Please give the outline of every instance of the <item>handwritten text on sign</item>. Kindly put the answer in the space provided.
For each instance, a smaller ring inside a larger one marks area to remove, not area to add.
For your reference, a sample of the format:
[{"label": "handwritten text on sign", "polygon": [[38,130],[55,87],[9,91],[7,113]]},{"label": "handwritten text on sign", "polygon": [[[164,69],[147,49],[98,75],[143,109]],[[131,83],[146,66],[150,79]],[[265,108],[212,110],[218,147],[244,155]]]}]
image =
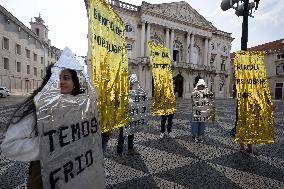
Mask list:
[{"label": "handwritten text on sign", "polygon": [[195,122],[207,122],[209,118],[209,112],[212,105],[212,103],[214,99],[214,95],[209,90],[205,89],[200,91],[197,90],[192,93],[192,103],[193,116],[192,121]]},{"label": "handwritten text on sign", "polygon": [[124,127],[123,134],[125,136],[127,136],[135,133],[139,131],[142,127],[142,126],[146,125],[148,121],[149,111],[147,107],[147,104],[148,100],[146,96],[146,94],[141,94],[130,92],[129,97],[131,99],[130,102],[129,112],[130,116],[130,123]]},{"label": "handwritten text on sign", "polygon": [[38,111],[38,125],[40,140],[40,156],[42,169],[43,185],[45,189],[53,189],[58,188],[62,189],[66,188],[70,189],[81,188],[91,188],[94,184],[98,186],[98,188],[104,188],[105,182],[103,165],[103,158],[101,146],[101,140],[97,109],[96,105],[92,100],[85,96],[65,96],[60,98],[54,98],[55,100],[49,104],[49,106],[46,110]]}]

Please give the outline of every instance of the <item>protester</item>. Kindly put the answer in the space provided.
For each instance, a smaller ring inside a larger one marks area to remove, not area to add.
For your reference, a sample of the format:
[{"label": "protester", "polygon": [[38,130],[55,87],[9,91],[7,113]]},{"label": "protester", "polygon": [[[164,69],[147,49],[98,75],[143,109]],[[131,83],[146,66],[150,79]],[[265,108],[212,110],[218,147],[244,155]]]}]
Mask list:
[{"label": "protester", "polygon": [[[67,182],[65,177],[65,182],[59,179],[59,174],[63,174],[63,171],[57,173],[57,176],[53,175],[48,179],[47,175],[53,173],[48,171],[54,167],[48,165],[48,160],[57,161],[52,157],[61,157],[60,146],[60,144],[56,143],[45,142],[45,139],[52,141],[53,139],[46,137],[44,132],[48,130],[50,125],[45,125],[48,124],[49,117],[54,117],[54,128],[65,129],[64,138],[66,141],[65,145],[70,144],[66,139],[68,135],[66,131],[67,126],[56,125],[60,115],[54,116],[51,111],[42,110],[47,107],[59,107],[58,102],[67,105],[66,107],[62,107],[62,111],[69,111],[67,107],[68,105],[66,104],[77,104],[77,100],[85,99],[89,99],[89,97],[85,98],[86,94],[81,94],[79,80],[77,74],[77,70],[81,70],[81,66],[72,53],[70,49],[65,48],[58,62],[54,65],[49,65],[46,70],[46,74],[39,88],[18,107],[14,113],[8,124],[8,128],[1,146],[2,153],[8,158],[14,160],[26,162],[30,162],[27,184],[27,189],[38,189],[49,186],[52,188],[59,188],[64,187]],[[97,141],[96,138],[100,137],[100,131],[95,118],[93,114],[94,114],[98,117],[96,111],[85,109],[86,113],[80,115],[84,119],[89,116],[92,117],[92,124],[94,136],[93,139],[88,139],[85,134],[86,140]],[[68,112],[62,112],[63,117],[65,115],[77,117],[76,111],[72,111]],[[92,159],[92,148],[86,152],[86,159]],[[99,188],[102,188],[104,184],[104,180],[100,180],[99,184]],[[47,157],[42,154],[53,154],[50,152],[55,152],[57,153]],[[96,163],[92,160],[87,165],[96,165]],[[77,140],[82,139],[77,131]],[[76,144],[81,145],[79,141],[78,143],[73,137],[73,141],[77,142]],[[66,155],[66,151],[62,152],[62,156]],[[76,162],[76,153],[69,155],[74,155]],[[68,116],[63,119],[70,120]],[[95,171],[90,169],[88,173]],[[93,95],[94,90],[89,94]],[[69,110],[73,110],[71,105]],[[51,105],[52,102],[56,102],[55,104]],[[70,159],[68,164],[72,163]],[[79,96],[75,98],[71,96]],[[85,104],[89,102],[83,101]],[[61,148],[63,143],[61,140]],[[70,182],[73,177],[71,177],[69,181]],[[102,179],[105,177],[101,177],[98,179]],[[42,121],[44,118],[46,122]],[[84,133],[89,135],[90,131],[88,133]],[[58,134],[59,138],[62,136]],[[53,149],[57,147],[56,151]],[[57,87],[59,83],[59,89]],[[102,170],[96,172],[102,172]]]},{"label": "protester", "polygon": [[[118,141],[117,148],[117,161],[120,163],[125,163],[125,157],[124,159],[123,154],[124,140],[125,138],[123,134],[123,129],[125,128],[120,128],[119,131]],[[139,155],[139,153],[134,147],[134,134],[129,134],[127,138],[128,138],[128,155]],[[132,89],[133,93],[134,92],[138,90],[138,80],[136,74],[132,74],[130,77],[130,94]],[[130,101],[133,99],[129,98]]]},{"label": "protester", "polygon": [[[51,75],[51,70],[52,64],[46,68],[46,74],[41,85],[38,89],[34,91],[32,95],[25,100],[17,109],[10,120],[8,129],[1,147],[3,154],[8,158],[20,161],[30,162],[29,170],[29,174],[27,186],[29,188],[34,188],[36,189],[43,188],[41,174],[41,170],[39,158],[39,139],[37,131],[37,124],[36,108],[34,102],[34,97],[40,92],[50,79]],[[60,90],[61,94],[69,94],[74,96],[78,95],[80,91],[80,87],[79,80],[75,70],[66,69],[61,72],[60,77]]]},{"label": "protester", "polygon": [[[213,93],[209,91],[204,80],[203,79],[199,79],[194,90],[191,95],[192,101],[192,108],[193,112],[191,124],[192,140],[195,142],[199,143],[203,141],[202,138],[204,135],[205,130],[206,126],[206,121],[207,123],[212,116],[213,119],[214,115],[210,115],[210,113],[214,107],[213,104]],[[199,114],[196,113],[198,112]]]},{"label": "protester", "polygon": [[[240,143],[240,147],[239,151],[244,154],[250,156],[252,156],[257,155],[255,151],[253,149],[253,144],[250,144]],[[234,128],[232,128],[231,132],[230,130],[230,135],[234,138],[235,138],[237,126],[238,118],[238,105],[237,103],[236,110],[236,119]]]},{"label": "protester", "polygon": [[[161,131],[160,138],[164,138],[165,136],[169,136],[171,138],[175,138],[175,134],[172,131],[172,127],[174,114],[171,114],[167,115],[162,115],[161,118]],[[164,131],[166,131],[165,126],[166,122],[168,123],[167,126],[167,133]]]}]

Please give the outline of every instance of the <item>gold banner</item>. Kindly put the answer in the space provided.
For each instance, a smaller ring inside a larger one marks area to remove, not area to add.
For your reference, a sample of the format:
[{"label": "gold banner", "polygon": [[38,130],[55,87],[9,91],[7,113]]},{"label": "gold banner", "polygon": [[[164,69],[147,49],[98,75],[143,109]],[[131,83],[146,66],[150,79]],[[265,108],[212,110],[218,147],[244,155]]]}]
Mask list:
[{"label": "gold banner", "polygon": [[269,89],[264,62],[264,52],[239,51],[236,54],[234,62],[235,70],[236,85],[237,89],[238,113],[237,130],[235,138],[235,142],[241,143],[254,144],[269,144],[274,142],[274,121],[273,106]]},{"label": "gold banner", "polygon": [[103,0],[90,0],[89,20],[90,24],[90,34],[89,38],[91,46],[91,53],[92,71],[93,81],[99,92],[99,102],[100,124],[102,132],[105,132],[127,125],[129,120],[128,112],[128,60],[125,45],[125,35],[124,24],[121,18],[114,11],[110,5]]},{"label": "gold banner", "polygon": [[152,114],[155,115],[165,115],[174,114],[176,111],[176,102],[174,92],[173,83],[173,79],[171,67],[170,53],[170,49],[163,46],[159,44],[156,44],[152,42],[148,42],[148,46],[150,51],[150,62],[152,67],[152,71],[154,82],[154,92],[153,103]]}]

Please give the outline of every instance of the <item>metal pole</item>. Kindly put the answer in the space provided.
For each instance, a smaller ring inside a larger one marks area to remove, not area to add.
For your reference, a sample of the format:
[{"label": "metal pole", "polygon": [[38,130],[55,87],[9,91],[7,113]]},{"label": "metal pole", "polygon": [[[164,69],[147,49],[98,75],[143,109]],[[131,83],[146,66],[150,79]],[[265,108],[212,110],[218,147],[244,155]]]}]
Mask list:
[{"label": "metal pole", "polygon": [[244,0],[244,11],[243,16],[242,31],[241,46],[241,50],[246,51],[247,51],[248,34],[248,24],[249,8],[249,0]]}]

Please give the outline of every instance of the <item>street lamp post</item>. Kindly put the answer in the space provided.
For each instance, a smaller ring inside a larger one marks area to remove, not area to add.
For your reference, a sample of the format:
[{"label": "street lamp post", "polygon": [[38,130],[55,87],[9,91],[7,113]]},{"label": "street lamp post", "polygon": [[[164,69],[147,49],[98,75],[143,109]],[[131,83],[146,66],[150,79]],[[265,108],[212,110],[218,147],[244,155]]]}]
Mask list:
[{"label": "street lamp post", "polygon": [[247,51],[248,34],[248,24],[249,8],[249,0],[244,0],[244,9],[243,18],[242,29],[241,46],[241,50],[246,51]]},{"label": "street lamp post", "polygon": [[[248,33],[248,18],[249,16],[253,17],[252,15],[252,11],[253,9],[257,10],[258,6],[260,0],[255,0],[252,2],[250,3],[249,1],[251,0],[222,0],[221,4],[221,8],[224,12],[225,11],[231,8],[232,8],[236,10],[236,12],[235,12],[237,16],[243,16],[242,30],[241,45],[241,50],[246,51],[247,51]],[[236,8],[235,6],[234,8],[234,4],[237,4]],[[241,2],[242,4],[239,3]]]}]

